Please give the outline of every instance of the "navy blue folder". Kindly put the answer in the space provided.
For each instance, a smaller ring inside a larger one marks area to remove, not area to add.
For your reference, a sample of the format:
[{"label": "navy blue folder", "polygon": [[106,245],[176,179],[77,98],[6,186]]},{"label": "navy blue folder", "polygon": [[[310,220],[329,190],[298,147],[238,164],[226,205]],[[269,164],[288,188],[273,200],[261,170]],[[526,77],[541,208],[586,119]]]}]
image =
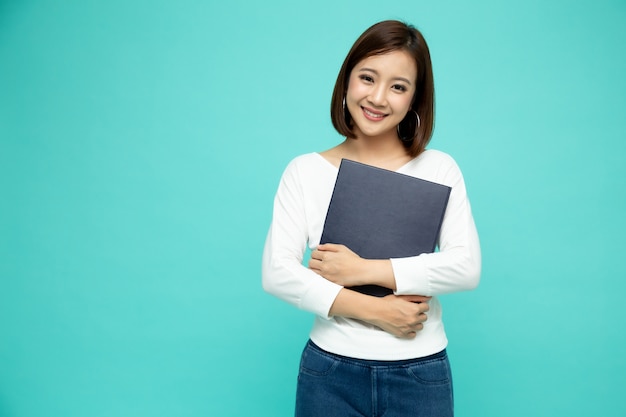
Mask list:
[{"label": "navy blue folder", "polygon": [[[410,176],[345,159],[342,159],[326,218],[320,243],[330,243],[343,244],[363,258],[372,259],[383,259],[409,257],[434,251],[451,189],[450,187]],[[373,285],[366,285],[350,288],[363,293],[381,297],[392,293],[391,289]]]}]

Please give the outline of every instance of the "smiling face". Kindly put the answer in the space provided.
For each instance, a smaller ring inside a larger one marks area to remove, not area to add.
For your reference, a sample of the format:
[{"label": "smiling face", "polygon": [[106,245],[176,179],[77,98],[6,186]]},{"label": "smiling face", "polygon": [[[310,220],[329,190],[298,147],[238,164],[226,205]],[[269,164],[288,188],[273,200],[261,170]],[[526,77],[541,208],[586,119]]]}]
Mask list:
[{"label": "smiling face", "polygon": [[355,66],[350,74],[346,98],[346,104],[354,124],[354,131],[357,137],[381,137],[390,136],[397,138],[396,128],[408,112],[415,93],[415,86],[417,75],[417,67],[415,61],[406,51],[398,50],[383,54],[370,56],[364,59]]}]

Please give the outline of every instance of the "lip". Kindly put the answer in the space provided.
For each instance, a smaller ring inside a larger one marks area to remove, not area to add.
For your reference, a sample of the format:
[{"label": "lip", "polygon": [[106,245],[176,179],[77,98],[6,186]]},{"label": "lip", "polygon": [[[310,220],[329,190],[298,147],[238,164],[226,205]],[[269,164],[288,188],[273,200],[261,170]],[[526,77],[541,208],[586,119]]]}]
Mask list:
[{"label": "lip", "polygon": [[362,112],[365,118],[371,121],[380,121],[387,117],[387,114],[365,107],[361,106]]}]

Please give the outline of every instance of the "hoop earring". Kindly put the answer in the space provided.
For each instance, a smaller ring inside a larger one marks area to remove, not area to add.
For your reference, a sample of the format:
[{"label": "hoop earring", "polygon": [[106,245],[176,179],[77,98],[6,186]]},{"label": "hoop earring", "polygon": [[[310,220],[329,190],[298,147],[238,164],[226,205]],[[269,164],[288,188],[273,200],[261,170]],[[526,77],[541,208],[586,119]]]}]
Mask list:
[{"label": "hoop earring", "polygon": [[[399,138],[402,142],[409,143],[413,141],[421,124],[421,121],[419,115],[415,110],[411,110],[405,117],[397,126],[397,133]],[[411,118],[407,116],[412,112],[415,116],[415,120],[410,120]]]},{"label": "hoop earring", "polygon": [[351,126],[351,116],[348,109],[347,110],[346,101],[345,95],[342,102],[344,120],[347,126]]}]

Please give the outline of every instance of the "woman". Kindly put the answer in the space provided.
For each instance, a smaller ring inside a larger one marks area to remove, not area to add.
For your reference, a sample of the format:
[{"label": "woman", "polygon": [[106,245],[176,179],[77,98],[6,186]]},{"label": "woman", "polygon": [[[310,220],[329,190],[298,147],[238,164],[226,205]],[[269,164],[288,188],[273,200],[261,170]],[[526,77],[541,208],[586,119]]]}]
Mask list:
[{"label": "woman", "polygon": [[[480,252],[478,239],[462,175],[453,159],[442,152],[424,149],[431,137],[434,123],[434,87],[429,50],[423,36],[413,27],[397,21],[383,21],[367,29],[353,45],[340,70],[332,97],[331,114],[333,125],[346,139],[336,147],[320,153],[306,154],[293,159],[284,172],[275,198],[273,217],[263,256],[263,283],[265,290],[284,300],[316,315],[309,341],[302,355],[296,398],[296,417],[369,416],[453,416],[453,403],[451,375],[446,350],[447,340],[441,319],[441,308],[436,295],[472,289],[478,284],[480,272]],[[452,188],[439,236],[437,252],[407,258],[376,260],[361,258],[344,245],[319,243],[341,158],[348,159],[432,181]],[[393,294],[380,298],[353,291],[349,286],[373,284],[391,289]],[[307,244],[312,250],[308,268],[301,264]]]}]

